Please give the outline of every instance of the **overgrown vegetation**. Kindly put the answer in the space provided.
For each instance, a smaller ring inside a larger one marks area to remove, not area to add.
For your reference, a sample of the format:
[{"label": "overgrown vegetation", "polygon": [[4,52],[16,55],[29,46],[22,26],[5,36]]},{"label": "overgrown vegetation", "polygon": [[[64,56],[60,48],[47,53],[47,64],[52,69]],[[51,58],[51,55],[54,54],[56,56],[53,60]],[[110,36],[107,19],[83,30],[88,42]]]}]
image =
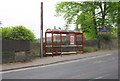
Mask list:
[{"label": "overgrown vegetation", "polygon": [[23,26],[16,26],[12,27],[9,27],[1,28],[0,31],[1,34],[0,35],[3,35],[1,36],[0,37],[2,37],[2,39],[7,40],[23,40],[36,41],[34,33],[30,30]]},{"label": "overgrown vegetation", "polygon": [[89,47],[85,47],[84,50],[85,54],[87,52],[94,52],[100,50],[97,48]]}]

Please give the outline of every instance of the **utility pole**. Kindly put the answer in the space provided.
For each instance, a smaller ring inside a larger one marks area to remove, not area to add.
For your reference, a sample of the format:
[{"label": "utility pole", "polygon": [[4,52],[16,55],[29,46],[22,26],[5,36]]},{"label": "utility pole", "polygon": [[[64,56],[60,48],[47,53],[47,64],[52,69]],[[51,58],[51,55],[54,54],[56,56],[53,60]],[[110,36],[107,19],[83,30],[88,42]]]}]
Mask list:
[{"label": "utility pole", "polygon": [[40,57],[43,57],[43,2],[41,2],[41,19],[40,17],[41,23],[40,34],[40,38],[41,48],[40,50],[41,50],[40,54],[41,52]]},{"label": "utility pole", "polygon": [[2,24],[1,20],[0,22],[0,26]]}]

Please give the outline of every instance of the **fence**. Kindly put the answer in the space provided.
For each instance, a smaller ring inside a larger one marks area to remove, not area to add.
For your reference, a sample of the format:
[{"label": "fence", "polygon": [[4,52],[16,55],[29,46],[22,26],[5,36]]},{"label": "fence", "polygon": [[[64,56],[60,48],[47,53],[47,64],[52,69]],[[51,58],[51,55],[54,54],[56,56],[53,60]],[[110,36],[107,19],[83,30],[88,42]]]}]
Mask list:
[{"label": "fence", "polygon": [[0,41],[2,41],[2,54],[1,52],[2,56],[2,63],[13,62],[23,61],[27,61],[29,56],[30,56],[30,52],[29,54],[30,48],[30,42],[26,40],[1,40]]},{"label": "fence", "polygon": [[11,51],[15,52],[24,51],[29,51],[30,49],[30,42],[26,40],[2,40],[2,52],[7,52]]}]

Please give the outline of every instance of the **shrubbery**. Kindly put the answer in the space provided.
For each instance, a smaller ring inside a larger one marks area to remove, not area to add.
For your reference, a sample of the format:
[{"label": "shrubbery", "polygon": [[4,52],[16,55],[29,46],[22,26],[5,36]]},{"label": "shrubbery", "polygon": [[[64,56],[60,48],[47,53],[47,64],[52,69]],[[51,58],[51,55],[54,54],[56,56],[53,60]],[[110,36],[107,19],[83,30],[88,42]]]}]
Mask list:
[{"label": "shrubbery", "polygon": [[7,40],[25,40],[36,41],[34,33],[30,30],[23,26],[16,26],[12,27],[9,27],[1,28],[0,31],[1,34],[0,34],[2,37],[2,39]]},{"label": "shrubbery", "polygon": [[[87,53],[94,52],[100,50],[100,49],[92,47],[84,47],[84,52]],[[81,52],[82,46],[81,48],[80,46],[79,51],[81,51],[80,53],[82,53],[82,50]]]},{"label": "shrubbery", "polygon": [[84,50],[84,52],[94,52],[100,50],[97,48],[89,47],[85,47]]}]

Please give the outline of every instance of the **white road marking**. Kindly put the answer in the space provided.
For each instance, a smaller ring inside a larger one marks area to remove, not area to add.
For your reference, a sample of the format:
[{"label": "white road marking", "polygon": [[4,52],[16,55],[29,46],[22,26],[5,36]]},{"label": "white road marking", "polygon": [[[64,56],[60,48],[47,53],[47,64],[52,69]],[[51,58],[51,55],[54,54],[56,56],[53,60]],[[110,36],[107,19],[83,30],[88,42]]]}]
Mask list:
[{"label": "white road marking", "polygon": [[111,74],[107,74],[103,76],[100,76],[94,79],[102,79],[106,76],[110,75]]},{"label": "white road marking", "polygon": [[105,54],[107,55],[103,55],[92,57],[88,58],[90,57],[84,59],[80,59],[67,62],[65,62],[53,64],[42,66],[33,67],[20,69],[12,70],[8,71],[4,71],[0,72],[0,74],[2,74],[12,72],[20,71],[32,69],[41,68],[52,66],[64,64],[76,62],[81,61],[83,61],[96,58],[101,57],[108,56],[112,54]]},{"label": "white road marking", "polygon": [[94,79],[100,79],[104,77],[101,76]]}]

